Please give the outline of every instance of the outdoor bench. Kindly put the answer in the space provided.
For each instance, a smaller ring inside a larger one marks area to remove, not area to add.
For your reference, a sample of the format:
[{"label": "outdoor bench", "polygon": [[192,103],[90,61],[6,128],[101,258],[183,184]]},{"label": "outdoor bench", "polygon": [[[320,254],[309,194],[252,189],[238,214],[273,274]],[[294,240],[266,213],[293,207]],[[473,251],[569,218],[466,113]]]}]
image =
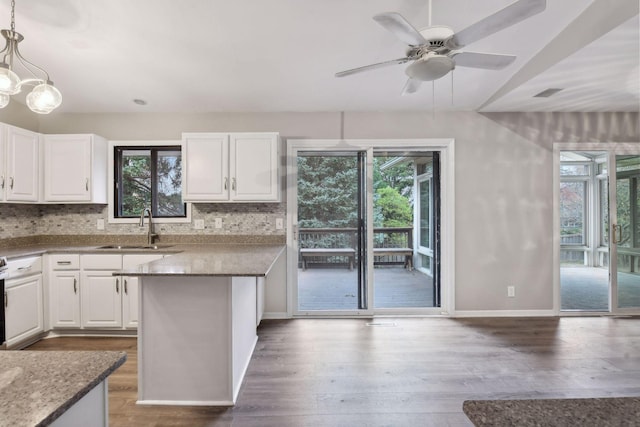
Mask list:
[{"label": "outdoor bench", "polygon": [[305,271],[307,267],[307,258],[312,257],[317,257],[344,256],[348,257],[349,263],[349,269],[352,270],[354,266],[355,260],[355,249],[351,248],[301,248],[300,252],[302,259],[302,266]]},{"label": "outdoor bench", "polygon": [[413,268],[413,250],[410,248],[373,248],[374,256],[404,256],[405,260],[404,267],[409,269],[411,271]]}]

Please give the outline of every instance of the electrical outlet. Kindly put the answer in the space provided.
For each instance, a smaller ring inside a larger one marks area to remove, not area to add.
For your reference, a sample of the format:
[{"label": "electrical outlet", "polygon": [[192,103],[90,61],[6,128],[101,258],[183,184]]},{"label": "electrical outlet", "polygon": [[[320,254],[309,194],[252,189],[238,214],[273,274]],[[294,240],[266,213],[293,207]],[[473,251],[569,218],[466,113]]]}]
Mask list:
[{"label": "electrical outlet", "polygon": [[222,218],[217,217],[219,218],[215,218],[214,225],[215,223],[215,228],[218,229],[222,228]]},{"label": "electrical outlet", "polygon": [[507,296],[510,297],[515,297],[515,286],[508,286],[507,289]]},{"label": "electrical outlet", "polygon": [[196,229],[203,230],[204,228],[204,220],[202,219],[196,219],[194,222],[194,228]]},{"label": "electrical outlet", "polygon": [[283,222],[283,218],[276,218],[275,225],[276,229],[283,229],[284,227]]},{"label": "electrical outlet", "polygon": [[104,230],[105,228],[105,223],[104,219],[98,219],[97,222],[97,229],[100,230]]}]

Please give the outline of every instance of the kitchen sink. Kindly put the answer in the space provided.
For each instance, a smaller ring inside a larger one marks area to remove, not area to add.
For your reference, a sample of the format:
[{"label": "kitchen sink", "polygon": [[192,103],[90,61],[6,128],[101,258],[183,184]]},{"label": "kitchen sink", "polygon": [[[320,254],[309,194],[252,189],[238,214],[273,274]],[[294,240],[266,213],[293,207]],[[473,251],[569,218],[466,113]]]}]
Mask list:
[{"label": "kitchen sink", "polygon": [[101,246],[96,249],[105,249],[128,250],[136,250],[134,249],[143,250],[152,250],[163,249],[171,247],[173,245],[104,245],[106,246]]}]

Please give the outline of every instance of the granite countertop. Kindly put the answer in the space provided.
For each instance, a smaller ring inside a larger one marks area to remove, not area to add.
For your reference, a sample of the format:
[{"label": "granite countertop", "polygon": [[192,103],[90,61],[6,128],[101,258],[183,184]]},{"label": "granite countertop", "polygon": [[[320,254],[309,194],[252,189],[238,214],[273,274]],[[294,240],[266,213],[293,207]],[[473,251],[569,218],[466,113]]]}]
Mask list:
[{"label": "granite countertop", "polygon": [[476,400],[464,401],[463,410],[476,427],[489,426],[517,426],[521,427],[536,426],[577,426],[586,427],[631,426],[640,424],[640,397],[620,397],[616,398],[549,399],[519,400]]},{"label": "granite countertop", "polygon": [[126,361],[125,352],[101,351],[1,351],[0,356],[0,426],[46,426],[59,417]]},{"label": "granite countertop", "polygon": [[120,274],[131,276],[244,276],[254,276],[259,277],[266,276],[277,258],[285,249],[285,245],[260,245],[236,244],[234,245],[199,245],[183,252],[149,263],[140,265],[131,269],[123,270]]},{"label": "granite countertop", "polygon": [[60,243],[37,244],[5,248],[0,251],[0,255],[15,258],[29,256],[36,256],[51,253],[145,254],[149,253],[171,255],[170,257],[144,264],[132,269],[115,272],[114,275],[145,276],[251,276],[259,277],[266,276],[275,261],[285,248],[285,244],[261,243],[198,243],[194,244],[180,243],[159,243],[157,249],[147,248],[140,244],[126,244],[121,248],[104,248],[105,245],[81,245],[71,242],[67,245]]}]

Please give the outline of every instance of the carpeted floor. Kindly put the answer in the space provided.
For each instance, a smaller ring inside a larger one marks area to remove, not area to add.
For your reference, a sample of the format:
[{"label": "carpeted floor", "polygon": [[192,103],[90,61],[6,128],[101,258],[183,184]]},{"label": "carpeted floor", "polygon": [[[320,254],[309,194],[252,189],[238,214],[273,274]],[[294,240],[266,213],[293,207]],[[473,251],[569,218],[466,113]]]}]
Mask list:
[{"label": "carpeted floor", "polygon": [[[561,268],[561,310],[607,311],[609,303],[608,269],[577,266]],[[635,307],[640,307],[640,274],[618,273],[618,299],[620,308]]]}]

